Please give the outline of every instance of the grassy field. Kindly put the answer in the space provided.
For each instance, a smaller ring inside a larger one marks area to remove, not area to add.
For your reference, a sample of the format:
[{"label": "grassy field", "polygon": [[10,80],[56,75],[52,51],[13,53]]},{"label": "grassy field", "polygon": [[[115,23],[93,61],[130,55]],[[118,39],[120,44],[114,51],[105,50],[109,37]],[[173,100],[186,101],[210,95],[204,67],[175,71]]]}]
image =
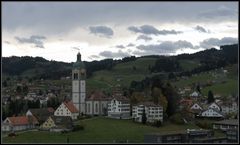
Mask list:
[{"label": "grassy field", "polygon": [[181,59],[183,60],[179,60],[179,62],[180,66],[184,69],[182,70],[189,71],[199,66],[198,64],[200,63],[199,60],[187,60]]},{"label": "grassy field", "polygon": [[83,125],[84,125],[85,129],[81,131],[74,132],[63,134],[59,133],[41,132],[34,131],[32,132],[28,132],[20,134],[15,138],[11,138],[7,137],[3,138],[3,143],[66,143],[68,136],[70,143],[111,143],[114,141],[119,142],[128,140],[130,142],[139,143],[143,142],[145,133],[159,132],[159,133],[163,132],[165,133],[169,132],[173,132],[177,130],[183,130],[188,129],[199,128],[196,126],[191,124],[187,125],[177,125],[166,123],[160,128],[153,127],[132,122],[131,120],[118,120],[100,117],[93,118],[86,120],[82,120],[78,122]]},{"label": "grassy field", "polygon": [[[113,86],[117,84],[119,84],[123,87],[129,87],[130,83],[134,80],[138,81],[143,79],[148,75],[150,75],[150,72],[148,68],[149,65],[153,66],[156,60],[156,58],[140,58],[135,61],[125,62],[126,63],[117,64],[116,67],[115,65],[111,71],[105,70],[98,71],[94,72],[92,77],[88,80],[93,81],[94,79],[96,83],[92,83],[91,85],[93,85],[97,87],[101,87],[101,85],[99,84],[97,84],[97,82],[101,82],[106,84],[109,86]],[[135,71],[133,68],[134,66],[136,69]]]}]

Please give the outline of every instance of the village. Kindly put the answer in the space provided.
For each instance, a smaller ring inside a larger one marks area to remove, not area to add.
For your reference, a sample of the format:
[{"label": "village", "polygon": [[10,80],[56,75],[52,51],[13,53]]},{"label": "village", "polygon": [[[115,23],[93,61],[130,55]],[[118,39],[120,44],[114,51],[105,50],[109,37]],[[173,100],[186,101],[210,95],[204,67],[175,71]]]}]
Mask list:
[{"label": "village", "polygon": [[[61,81],[72,80],[72,87],[70,87],[60,83],[60,87],[56,85],[46,84],[39,82],[37,86],[30,88],[28,92],[24,97],[16,96],[15,100],[27,100],[37,102],[38,100],[37,108],[32,108],[22,111],[21,115],[13,116],[7,116],[5,120],[2,121],[2,131],[8,133],[8,136],[15,136],[18,132],[36,129],[40,131],[59,132],[61,133],[70,132],[77,130],[81,130],[82,126],[75,123],[81,120],[99,116],[120,120],[129,120],[158,128],[165,125],[163,106],[152,101],[146,101],[135,104],[131,104],[129,97],[124,96],[121,90],[121,85],[115,85],[112,91],[112,95],[109,96],[98,90],[94,91],[89,94],[86,91],[87,82],[86,81],[86,71],[85,66],[81,58],[81,54],[77,53],[77,60],[74,64],[72,70],[72,77],[64,77]],[[201,129],[186,129],[180,133],[176,132],[168,133],[161,132],[160,134],[156,133],[148,133],[144,135],[144,142],[149,143],[172,142],[226,142],[236,142],[238,139],[238,96],[229,96],[229,100],[222,100],[221,96],[214,96],[215,100],[211,102],[208,102],[207,98],[201,95],[197,90],[193,90],[189,87],[186,87],[178,90],[181,98],[177,107],[179,112],[184,113],[184,118],[180,119],[184,124],[193,123],[197,124],[197,120],[205,118],[211,120],[210,128],[206,129],[205,124],[198,123]],[[2,98],[4,105],[8,105],[10,96],[11,91],[6,89]],[[213,130],[221,130],[226,136],[217,138],[214,135]],[[58,103],[54,103],[53,107],[49,102],[50,99],[57,100]],[[45,88],[49,91],[43,92],[39,92],[39,88]],[[71,95],[69,95],[69,91],[71,91]]]}]

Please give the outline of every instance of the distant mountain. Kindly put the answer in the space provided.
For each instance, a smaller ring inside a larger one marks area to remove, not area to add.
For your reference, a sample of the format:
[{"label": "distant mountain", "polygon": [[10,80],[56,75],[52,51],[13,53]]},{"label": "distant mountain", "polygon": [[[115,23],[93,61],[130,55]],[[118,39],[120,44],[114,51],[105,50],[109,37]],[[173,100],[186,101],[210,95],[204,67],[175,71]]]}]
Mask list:
[{"label": "distant mountain", "polygon": [[[85,62],[88,77],[91,77],[94,72],[102,70],[117,71],[112,69],[117,65],[122,67],[119,68],[123,68],[127,62],[131,62],[127,71],[124,73],[131,73],[132,69],[136,69],[134,63],[142,62],[138,64],[147,64],[143,66],[140,65],[139,67],[146,67],[149,71],[149,73],[156,72],[163,72],[161,71],[170,72],[181,71],[192,70],[202,66],[207,67],[211,69],[219,65],[230,64],[238,63],[238,43],[233,45],[229,45],[221,46],[219,51],[214,48],[202,51],[192,54],[184,54],[173,56],[168,57],[155,55],[149,56],[137,57],[133,56],[124,58],[120,60],[107,59],[99,61]],[[58,79],[64,76],[70,76],[73,63],[69,63],[54,61],[49,61],[41,57],[31,57],[27,56],[21,57],[11,56],[13,57],[2,57],[2,71],[4,75],[11,76],[17,76],[50,79]],[[145,58],[156,59],[156,61],[149,61],[149,59],[143,59]]]}]

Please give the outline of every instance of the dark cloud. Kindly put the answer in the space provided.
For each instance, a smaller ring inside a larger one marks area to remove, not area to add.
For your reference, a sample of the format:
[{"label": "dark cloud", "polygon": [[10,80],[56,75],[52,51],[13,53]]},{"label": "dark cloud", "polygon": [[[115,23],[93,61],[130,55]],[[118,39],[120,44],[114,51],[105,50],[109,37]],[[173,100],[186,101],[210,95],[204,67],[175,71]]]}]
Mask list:
[{"label": "dark cloud", "polygon": [[104,51],[98,54],[106,58],[121,58],[125,57],[130,56],[130,54],[126,52],[124,52],[120,50],[118,52]]},{"label": "dark cloud", "polygon": [[110,27],[104,26],[91,26],[89,27],[90,33],[92,33],[98,36],[103,37],[109,38],[113,36],[114,32],[113,31]]},{"label": "dark cloud", "polygon": [[225,37],[221,39],[216,38],[212,38],[206,39],[201,42],[200,43],[200,47],[209,49],[210,48],[217,46],[225,45],[229,44],[233,44],[238,43],[238,39],[237,38],[229,37]]},{"label": "dark cloud", "polygon": [[[206,22],[205,19],[200,19],[200,17],[209,17],[212,23],[223,22],[227,20],[237,22],[238,2],[173,2],[146,2],[142,3],[126,2],[118,3],[114,2],[42,2],[2,2],[2,29],[17,30],[17,28],[28,28],[35,31],[41,31],[45,36],[45,33],[55,34],[59,34],[59,32],[68,32],[80,26],[86,27],[86,26],[99,24],[100,25],[114,23],[123,25],[132,23],[133,24],[149,22],[168,23],[183,23],[185,24],[189,22]],[[217,19],[217,17],[221,17],[225,15],[224,19]],[[225,6],[225,8],[221,8],[221,6]]]},{"label": "dark cloud", "polygon": [[130,43],[125,47],[134,47],[135,45],[136,44]]},{"label": "dark cloud", "polygon": [[122,45],[116,45],[116,48],[122,48],[122,49],[126,47]]},{"label": "dark cloud", "polygon": [[148,34],[157,35],[164,35],[173,34],[177,34],[182,33],[181,31],[169,30],[159,30],[153,26],[149,25],[143,25],[139,27],[133,26],[128,27],[128,30],[136,33],[140,33],[148,35]]},{"label": "dark cloud", "polygon": [[205,29],[204,27],[198,25],[195,27],[193,28],[199,32],[206,33],[210,33],[210,31]]},{"label": "dark cloud", "polygon": [[29,37],[31,38],[21,38],[16,36],[15,39],[18,40],[19,43],[26,43],[35,44],[35,47],[44,48],[43,40],[47,39],[46,38],[45,36],[33,35],[31,36]]},{"label": "dark cloud", "polygon": [[175,53],[178,49],[189,48],[193,49],[197,48],[193,46],[190,42],[184,40],[180,40],[175,42],[169,41],[165,41],[160,44],[152,45],[143,45],[137,46],[138,49],[145,52],[149,52],[153,54],[157,53],[158,54],[164,54]]},{"label": "dark cloud", "polygon": [[139,35],[141,36],[138,36],[136,40],[143,40],[148,41],[152,40],[152,38],[148,36],[144,35]]},{"label": "dark cloud", "polygon": [[218,7],[214,9],[204,11],[200,13],[199,12],[199,17],[202,18],[215,19],[217,17],[222,17],[220,18],[227,17],[233,17],[237,16],[237,10],[235,9],[230,8],[225,6],[221,6],[219,7]]}]

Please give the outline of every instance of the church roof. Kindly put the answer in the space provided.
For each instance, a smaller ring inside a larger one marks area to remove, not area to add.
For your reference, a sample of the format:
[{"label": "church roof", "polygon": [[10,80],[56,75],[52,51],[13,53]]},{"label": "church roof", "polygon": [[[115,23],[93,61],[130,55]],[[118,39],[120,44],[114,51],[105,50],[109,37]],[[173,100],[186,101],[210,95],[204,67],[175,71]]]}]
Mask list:
[{"label": "church roof", "polygon": [[99,91],[95,91],[85,100],[90,101],[105,101],[110,100],[110,98],[106,96],[103,92]]}]

